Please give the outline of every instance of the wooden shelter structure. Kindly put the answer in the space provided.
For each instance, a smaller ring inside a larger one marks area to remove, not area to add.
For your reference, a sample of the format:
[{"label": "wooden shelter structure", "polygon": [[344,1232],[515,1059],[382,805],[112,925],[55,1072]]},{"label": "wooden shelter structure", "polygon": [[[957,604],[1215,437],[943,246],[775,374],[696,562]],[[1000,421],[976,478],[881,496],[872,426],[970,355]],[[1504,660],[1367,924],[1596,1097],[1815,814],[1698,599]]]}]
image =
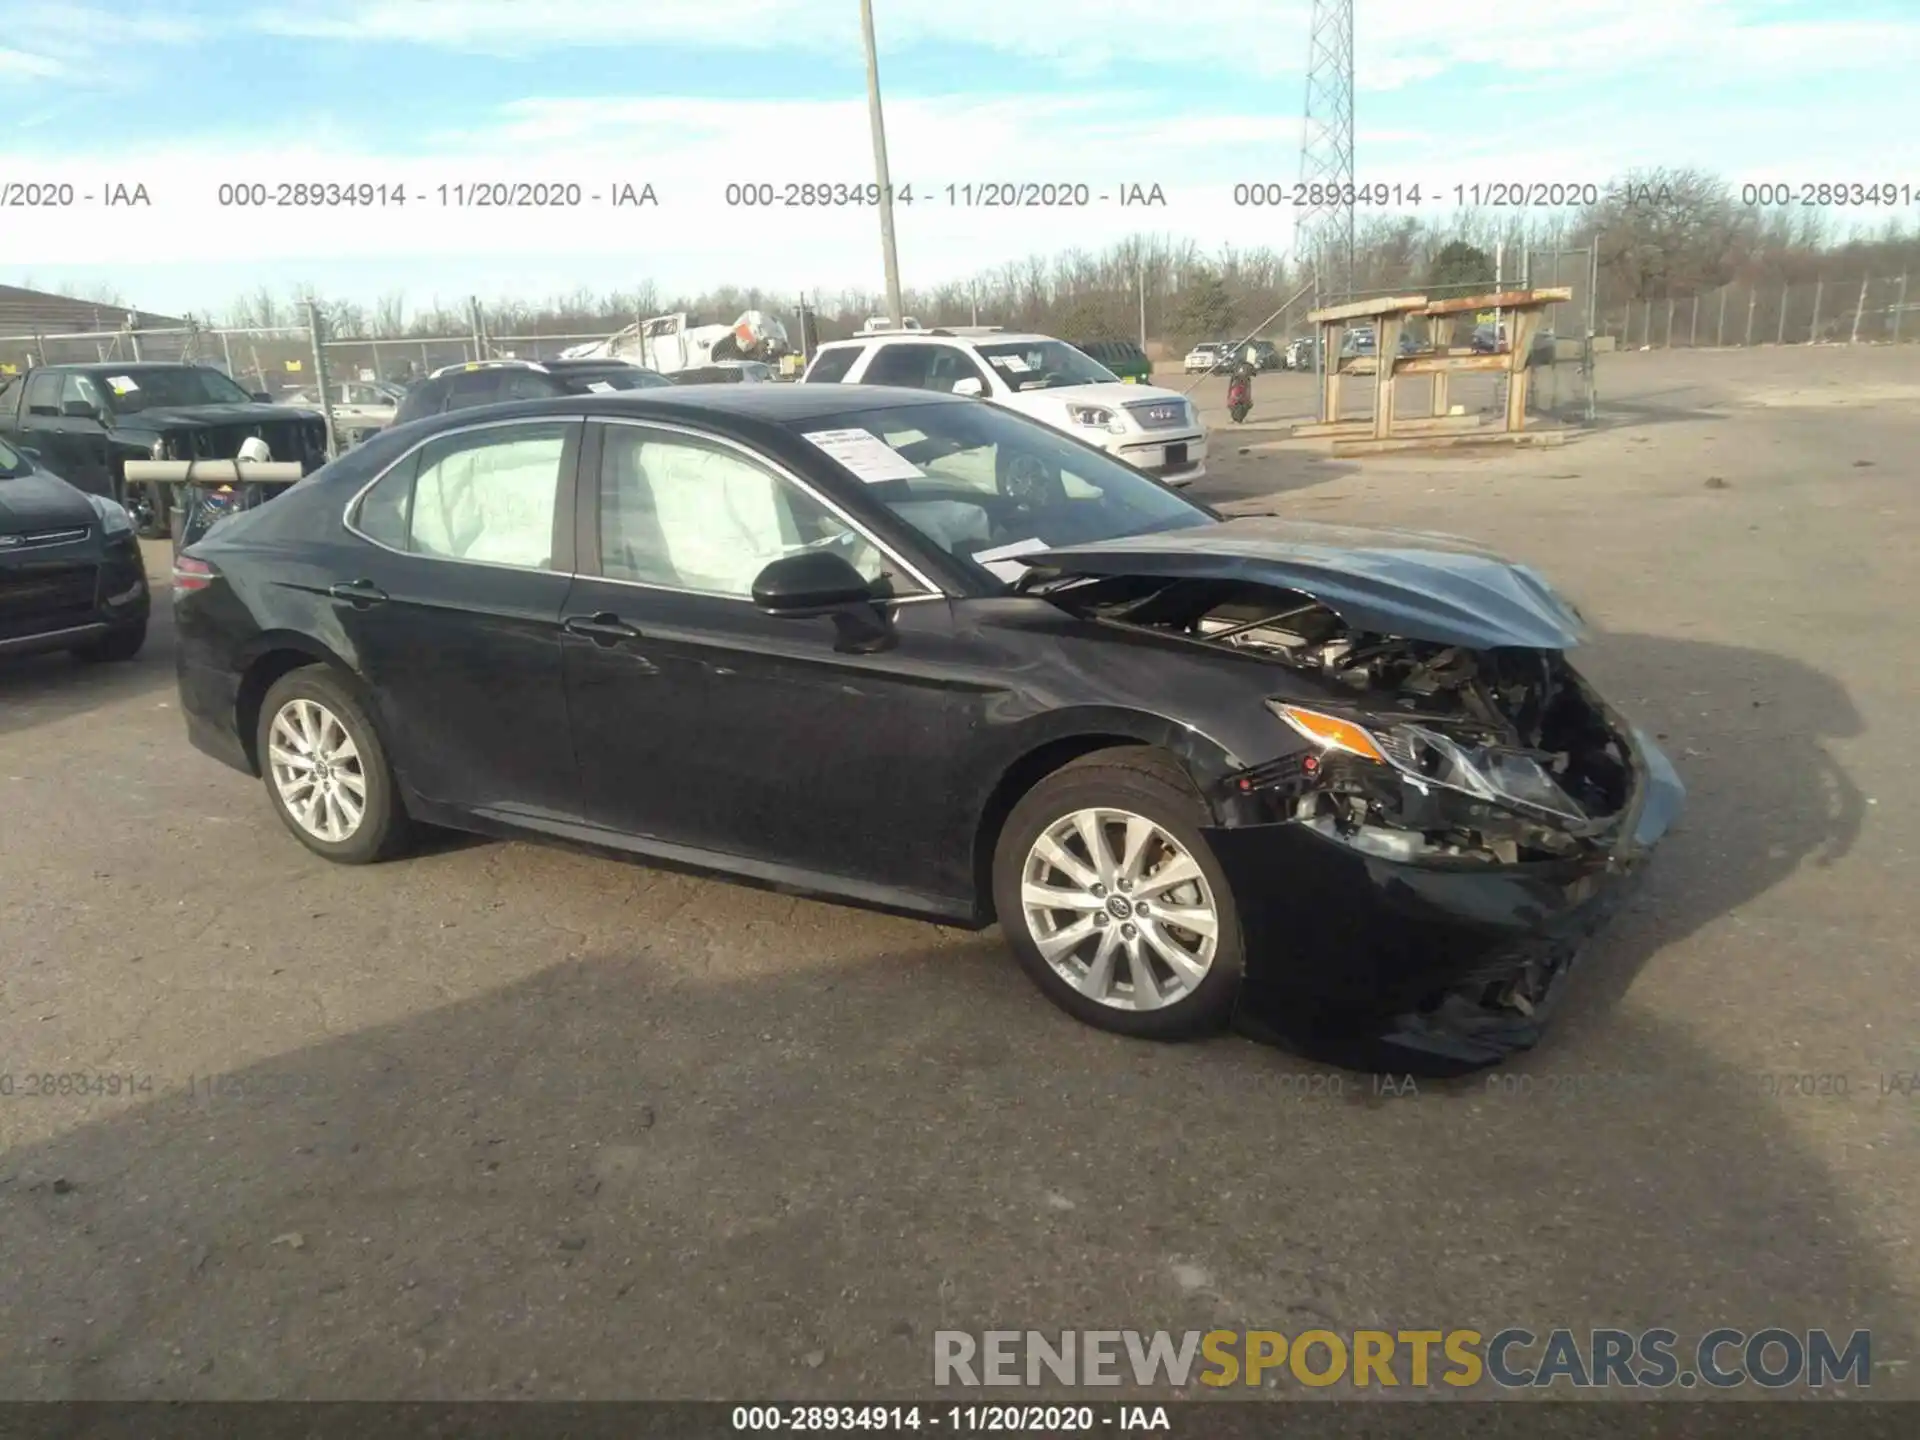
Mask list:
[{"label": "wooden shelter structure", "polygon": [[[1318,421],[1293,427],[1293,437],[1331,439],[1337,455],[1484,443],[1557,444],[1565,437],[1561,428],[1526,430],[1529,359],[1547,307],[1573,298],[1570,286],[1498,292],[1434,301],[1421,294],[1361,300],[1310,312],[1325,361]],[[1411,319],[1451,322],[1456,316],[1498,311],[1506,320],[1506,341],[1490,353],[1459,347],[1437,347],[1401,353],[1401,337]],[[1450,384],[1452,375],[1494,373],[1507,377],[1505,411],[1498,425],[1489,425],[1478,415],[1452,415]],[[1342,419],[1341,410],[1344,382],[1370,375],[1374,381],[1371,418]],[[1422,376],[1430,378],[1431,396],[1427,415],[1402,417],[1401,380]],[[1376,341],[1372,355],[1342,355],[1344,332],[1358,325],[1371,326]]]}]

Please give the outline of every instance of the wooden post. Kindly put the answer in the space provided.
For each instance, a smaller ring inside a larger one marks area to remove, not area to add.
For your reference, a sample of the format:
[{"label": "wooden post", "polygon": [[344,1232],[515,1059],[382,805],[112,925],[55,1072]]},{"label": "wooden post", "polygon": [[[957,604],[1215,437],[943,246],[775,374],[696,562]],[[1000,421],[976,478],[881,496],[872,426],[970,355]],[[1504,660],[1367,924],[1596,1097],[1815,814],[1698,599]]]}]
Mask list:
[{"label": "wooden post", "polygon": [[1697,338],[1699,311],[1698,295],[1693,296],[1690,323],[1689,348],[1697,348]]},{"label": "wooden post", "polygon": [[1850,344],[1859,344],[1859,333],[1866,299],[1871,277],[1863,276],[1850,336]]},{"label": "wooden post", "polygon": [[1399,342],[1405,320],[1398,313],[1381,317],[1376,328],[1376,341],[1374,438],[1383,440],[1391,437],[1395,410],[1394,397],[1395,385],[1394,364],[1398,357]]},{"label": "wooden post", "polygon": [[1757,286],[1751,286],[1750,291],[1746,327],[1745,344],[1750,347],[1753,342],[1753,325],[1757,303]]},{"label": "wooden post", "polygon": [[1824,284],[1824,278],[1820,277],[1816,279],[1816,287],[1814,295],[1813,316],[1810,326],[1808,338],[1808,344],[1817,343],[1819,336],[1819,323]]},{"label": "wooden post", "polygon": [[1325,423],[1335,423],[1340,417],[1340,380],[1338,346],[1340,327],[1338,322],[1323,322],[1319,327],[1323,374],[1321,419]]},{"label": "wooden post", "polygon": [[1728,294],[1730,286],[1723,286],[1721,290],[1718,321],[1716,333],[1716,348],[1724,348],[1725,343],[1724,334]]},{"label": "wooden post", "polygon": [[1540,312],[1535,308],[1512,311],[1510,324],[1513,344],[1509,358],[1508,385],[1505,427],[1509,433],[1518,433],[1524,430],[1527,392],[1530,374],[1526,363],[1531,351],[1533,338],[1540,321]]},{"label": "wooden post", "polygon": [[1450,409],[1450,395],[1449,376],[1446,371],[1436,371],[1432,377],[1432,397],[1431,414],[1436,417],[1446,416]]}]

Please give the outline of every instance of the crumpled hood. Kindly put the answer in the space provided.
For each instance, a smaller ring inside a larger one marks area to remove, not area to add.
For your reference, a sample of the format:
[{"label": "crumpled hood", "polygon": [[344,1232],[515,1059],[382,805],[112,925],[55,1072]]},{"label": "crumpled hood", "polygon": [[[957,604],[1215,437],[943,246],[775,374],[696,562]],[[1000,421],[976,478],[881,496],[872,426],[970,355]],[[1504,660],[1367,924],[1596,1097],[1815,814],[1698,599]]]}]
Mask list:
[{"label": "crumpled hood", "polygon": [[1022,557],[1032,568],[1022,582],[1029,585],[1050,575],[1135,576],[1250,582],[1300,592],[1327,606],[1354,629],[1477,649],[1508,647],[1561,650],[1578,644],[1586,629],[1580,613],[1535,572],[1457,537],[1399,530],[1339,526],[1247,515],[1209,524],[1059,548]]},{"label": "crumpled hood", "polygon": [[11,478],[0,478],[0,534],[15,535],[94,524],[99,518],[85,494],[55,475],[36,467],[33,471]]}]

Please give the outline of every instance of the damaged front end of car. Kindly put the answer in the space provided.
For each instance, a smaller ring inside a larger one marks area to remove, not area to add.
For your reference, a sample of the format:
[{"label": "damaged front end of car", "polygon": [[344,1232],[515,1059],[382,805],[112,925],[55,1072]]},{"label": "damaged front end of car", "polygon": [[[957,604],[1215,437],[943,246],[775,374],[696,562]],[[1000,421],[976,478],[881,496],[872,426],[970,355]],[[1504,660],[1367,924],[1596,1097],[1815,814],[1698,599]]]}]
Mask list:
[{"label": "damaged front end of car", "polygon": [[1531,573],[1484,555],[1397,546],[1303,556],[1297,546],[1185,566],[1156,559],[1132,574],[1120,563],[1039,589],[1087,619],[1148,630],[1270,662],[1278,670],[1265,703],[1275,720],[1275,756],[1227,776],[1211,800],[1220,823],[1206,832],[1236,894],[1246,951],[1242,1028],[1359,1068],[1442,1074],[1470,1071],[1532,1046],[1577,952],[1617,903],[1622,884],[1676,817],[1685,792],[1664,754],[1601,698],[1563,654],[1578,639],[1579,616]]}]

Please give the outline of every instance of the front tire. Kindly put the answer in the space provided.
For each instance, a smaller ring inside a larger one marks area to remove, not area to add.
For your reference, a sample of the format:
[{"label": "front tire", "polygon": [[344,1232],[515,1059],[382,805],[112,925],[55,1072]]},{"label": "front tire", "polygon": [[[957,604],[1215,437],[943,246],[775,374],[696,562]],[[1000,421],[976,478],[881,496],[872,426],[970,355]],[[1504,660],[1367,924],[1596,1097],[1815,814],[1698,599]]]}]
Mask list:
[{"label": "front tire", "polygon": [[168,486],[154,483],[142,487],[143,494],[134,511],[137,523],[136,532],[141,539],[168,539],[172,533]]},{"label": "front tire", "polygon": [[1222,1029],[1231,1014],[1245,965],[1234,897],[1201,831],[1211,817],[1180,765],[1164,752],[1141,746],[1095,752],[1063,767],[1039,783],[1015,806],[998,840],[993,867],[994,902],[1004,936],[1032,980],[1053,1003],[1090,1026],[1133,1037],[1175,1041]]},{"label": "front tire", "polygon": [[309,850],[337,863],[366,864],[401,854],[411,842],[411,828],[381,741],[362,703],[347,682],[326,665],[314,665],[291,671],[270,687],[261,708],[256,737],[257,753],[270,801],[283,823]]}]

